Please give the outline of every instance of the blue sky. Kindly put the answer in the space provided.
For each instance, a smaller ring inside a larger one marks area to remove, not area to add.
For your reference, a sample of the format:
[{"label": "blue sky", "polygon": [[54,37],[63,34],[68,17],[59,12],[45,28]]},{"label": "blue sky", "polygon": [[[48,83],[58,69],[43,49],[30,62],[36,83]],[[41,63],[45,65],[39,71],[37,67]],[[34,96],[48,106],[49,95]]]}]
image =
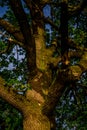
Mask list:
[{"label": "blue sky", "polygon": [[50,10],[51,12],[50,7],[48,4],[47,6],[45,6],[43,10],[46,17],[50,17]]},{"label": "blue sky", "polygon": [[[50,6],[48,5],[46,5],[43,10],[45,17],[50,17],[50,13],[51,9],[50,11]],[[1,7],[0,5],[0,17],[2,17],[5,13],[8,7],[7,6]],[[45,26],[47,27],[45,28],[48,28],[49,30],[50,26],[49,24]]]},{"label": "blue sky", "polygon": [[5,14],[7,7],[5,6],[6,7],[1,7],[0,5],[0,17],[4,15],[2,14]]},{"label": "blue sky", "polygon": [[[50,18],[50,7],[47,5],[44,9],[44,13],[47,18],[49,16]],[[4,15],[7,9],[7,7],[6,6],[2,7],[0,5],[0,17],[3,16],[3,13]]]}]

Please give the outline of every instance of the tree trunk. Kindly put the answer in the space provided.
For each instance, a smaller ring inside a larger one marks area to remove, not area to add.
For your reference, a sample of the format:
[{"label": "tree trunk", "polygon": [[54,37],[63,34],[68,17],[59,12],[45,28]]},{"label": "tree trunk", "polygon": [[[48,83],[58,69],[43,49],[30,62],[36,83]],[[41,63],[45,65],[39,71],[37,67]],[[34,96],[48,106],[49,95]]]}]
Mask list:
[{"label": "tree trunk", "polygon": [[35,114],[28,114],[25,118],[24,116],[23,125],[23,130],[50,130],[50,123],[49,119],[45,116],[41,114],[39,116],[38,113],[33,113]]}]

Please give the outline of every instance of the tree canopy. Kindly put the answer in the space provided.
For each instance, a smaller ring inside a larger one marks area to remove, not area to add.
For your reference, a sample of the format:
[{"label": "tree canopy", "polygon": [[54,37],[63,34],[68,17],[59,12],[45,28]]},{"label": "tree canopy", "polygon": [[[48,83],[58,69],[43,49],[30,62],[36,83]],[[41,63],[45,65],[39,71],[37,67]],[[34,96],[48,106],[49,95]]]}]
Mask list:
[{"label": "tree canopy", "polygon": [[0,0],[0,7],[6,10],[4,14],[0,16],[0,98],[0,129],[7,130],[30,130],[28,129],[35,130],[66,130],[70,129],[77,130],[75,129],[85,130],[87,127],[86,119],[87,115],[87,0],[51,0]]}]

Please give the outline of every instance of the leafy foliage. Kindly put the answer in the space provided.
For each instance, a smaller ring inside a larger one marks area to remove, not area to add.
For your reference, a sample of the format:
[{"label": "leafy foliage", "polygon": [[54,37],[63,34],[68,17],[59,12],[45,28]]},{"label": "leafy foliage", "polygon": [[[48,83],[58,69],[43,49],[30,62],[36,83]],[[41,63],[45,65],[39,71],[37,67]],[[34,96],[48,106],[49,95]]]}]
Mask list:
[{"label": "leafy foliage", "polygon": [[6,130],[22,130],[22,115],[15,109],[10,105],[1,99],[0,100],[0,130],[3,130],[1,129]]},{"label": "leafy foliage", "polygon": [[87,127],[86,121],[87,119],[86,120],[87,114],[87,94],[85,93],[84,92],[83,88],[79,87],[77,87],[75,91],[71,90],[69,91],[67,95],[66,96],[67,91],[66,93],[67,89],[65,92],[62,98],[61,98],[57,108],[56,107],[56,112],[57,128],[60,129],[64,130],[67,129],[78,129],[82,130],[83,129],[85,130]]}]

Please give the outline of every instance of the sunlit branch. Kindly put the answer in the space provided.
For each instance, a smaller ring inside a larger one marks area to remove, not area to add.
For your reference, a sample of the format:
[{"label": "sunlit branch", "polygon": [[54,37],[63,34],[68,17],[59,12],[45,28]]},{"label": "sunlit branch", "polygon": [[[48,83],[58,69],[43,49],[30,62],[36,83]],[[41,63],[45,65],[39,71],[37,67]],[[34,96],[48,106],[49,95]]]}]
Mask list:
[{"label": "sunlit branch", "polygon": [[[8,103],[12,105],[16,108],[21,111],[23,111],[24,102],[25,98],[23,98],[23,96],[17,94],[11,89],[13,88],[9,88],[9,85],[8,87],[5,81],[3,81],[5,80],[0,77],[0,97],[7,101]],[[12,86],[11,85],[11,87],[12,87]]]},{"label": "sunlit branch", "polygon": [[[17,93],[21,91],[19,91],[17,90],[11,86],[8,85],[2,77],[0,77],[0,97],[2,98],[10,104],[14,106],[14,107],[22,112],[22,113],[25,112],[26,107],[28,106],[28,109],[30,105],[30,107],[31,108],[32,108],[33,104],[34,102],[35,104],[35,100],[37,104],[38,102],[38,105],[44,102],[44,100],[42,96],[34,90],[33,89],[31,90],[27,90],[25,96],[24,96],[20,94]],[[30,111],[32,110],[30,109]]]}]

